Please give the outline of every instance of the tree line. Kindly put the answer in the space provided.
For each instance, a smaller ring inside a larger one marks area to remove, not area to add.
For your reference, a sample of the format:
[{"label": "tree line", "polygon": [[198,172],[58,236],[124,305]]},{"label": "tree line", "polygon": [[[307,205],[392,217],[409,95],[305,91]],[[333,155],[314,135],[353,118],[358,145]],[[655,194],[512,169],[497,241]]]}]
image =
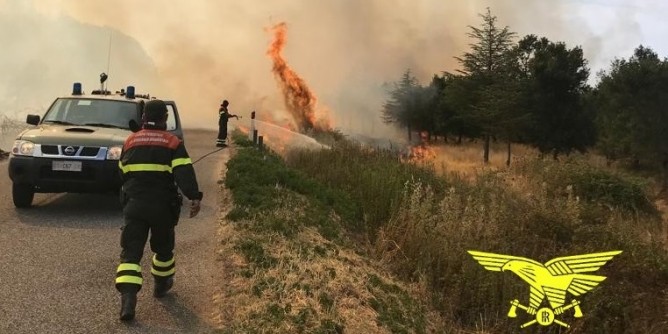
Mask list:
[{"label": "tree line", "polygon": [[482,139],[484,162],[488,163],[490,140],[498,140],[507,143],[509,165],[511,143],[521,143],[535,147],[542,153],[557,158],[562,155],[595,149],[612,161],[617,160],[629,161],[636,165],[662,166],[664,171],[668,171],[668,63],[649,48],[640,45],[628,59],[618,59],[612,62],[611,68],[600,73],[598,83],[592,87],[588,83],[590,72],[581,47],[569,48],[564,42],[552,42],[546,38],[528,35],[518,40],[516,35],[508,26],[500,27],[495,16],[488,10],[480,15],[483,23],[478,27],[471,26],[468,35],[472,41],[469,51],[456,58],[462,67],[454,73],[446,72],[434,75],[430,83],[423,87],[408,69],[389,90],[389,96],[382,109],[382,120],[407,129],[409,136],[413,132],[427,132],[430,137],[453,138],[460,143],[463,138]]}]

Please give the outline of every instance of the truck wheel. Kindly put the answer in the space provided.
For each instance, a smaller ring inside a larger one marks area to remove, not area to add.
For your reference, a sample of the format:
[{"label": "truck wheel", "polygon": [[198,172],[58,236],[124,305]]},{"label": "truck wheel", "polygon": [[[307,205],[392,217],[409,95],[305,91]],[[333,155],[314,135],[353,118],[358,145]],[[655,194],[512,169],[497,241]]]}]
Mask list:
[{"label": "truck wheel", "polygon": [[30,185],[18,184],[14,183],[12,188],[12,192],[14,205],[18,208],[26,208],[31,207],[34,196],[34,187]]}]

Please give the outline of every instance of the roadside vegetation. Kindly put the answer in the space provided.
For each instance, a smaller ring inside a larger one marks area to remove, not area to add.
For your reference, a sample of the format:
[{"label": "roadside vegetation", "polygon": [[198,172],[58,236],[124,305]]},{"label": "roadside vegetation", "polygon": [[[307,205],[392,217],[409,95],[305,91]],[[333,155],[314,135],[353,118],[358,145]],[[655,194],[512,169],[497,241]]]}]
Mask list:
[{"label": "roadside vegetation", "polygon": [[376,260],[365,255],[365,233],[354,234],[359,230],[364,210],[348,191],[327,186],[299,170],[288,167],[280,156],[269,151],[260,151],[252,147],[246,137],[235,133],[235,154],[228,162],[223,191],[234,204],[224,215],[221,233],[223,237],[219,253],[225,275],[224,292],[218,297],[223,333],[430,333],[439,331],[437,313],[429,311],[416,289],[418,285],[398,280]]},{"label": "roadside vegetation", "polygon": [[237,154],[229,161],[225,184],[234,203],[224,220],[224,239],[221,256],[229,282],[222,306],[231,308],[225,327],[244,332],[279,332],[330,333],[376,332],[405,333],[476,332],[500,333],[515,331],[524,321],[505,317],[512,299],[528,303],[528,285],[512,274],[486,271],[465,251],[476,250],[527,257],[544,263],[555,257],[622,249],[623,253],[595,273],[609,277],[596,289],[580,298],[584,317],[576,320],[568,313],[561,318],[572,326],[572,333],[659,333],[668,326],[665,292],[668,287],[668,262],[660,216],[648,191],[652,185],[615,169],[593,166],[581,155],[562,161],[532,157],[521,158],[509,169],[483,169],[472,178],[461,178],[456,172],[442,173],[427,165],[403,163],[390,151],[374,150],[341,139],[330,150],[291,150],[284,159],[268,151],[260,152],[241,136],[236,136]]}]

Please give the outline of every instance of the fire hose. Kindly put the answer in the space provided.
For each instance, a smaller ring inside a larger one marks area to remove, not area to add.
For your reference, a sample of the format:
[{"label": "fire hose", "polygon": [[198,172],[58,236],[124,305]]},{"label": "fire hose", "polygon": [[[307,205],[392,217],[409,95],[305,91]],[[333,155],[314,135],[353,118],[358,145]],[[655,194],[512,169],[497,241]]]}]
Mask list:
[{"label": "fire hose", "polygon": [[193,162],[192,163],[193,165],[203,159],[211,155],[224,149],[225,148],[219,148],[217,149],[212,151],[202,156]]}]

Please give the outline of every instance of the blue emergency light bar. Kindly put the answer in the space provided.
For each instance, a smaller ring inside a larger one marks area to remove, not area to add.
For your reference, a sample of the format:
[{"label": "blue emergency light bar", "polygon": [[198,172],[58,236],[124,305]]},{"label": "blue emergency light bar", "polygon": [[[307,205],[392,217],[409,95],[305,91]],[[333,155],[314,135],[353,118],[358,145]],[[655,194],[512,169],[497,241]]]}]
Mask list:
[{"label": "blue emergency light bar", "polygon": [[[126,90],[121,89],[115,93],[130,99],[140,98],[145,99],[149,99],[151,98],[149,94],[135,94],[135,86],[127,86]],[[82,84],[78,82],[73,83],[72,95],[83,95]],[[108,95],[112,93],[106,89],[104,90],[96,90],[92,91],[91,95]]]},{"label": "blue emergency light bar", "polygon": [[135,87],[133,86],[127,86],[126,93],[126,98],[130,99],[134,99],[135,97]]},{"label": "blue emergency light bar", "polygon": [[82,95],[82,84],[77,82],[73,84],[73,88],[72,95]]}]

